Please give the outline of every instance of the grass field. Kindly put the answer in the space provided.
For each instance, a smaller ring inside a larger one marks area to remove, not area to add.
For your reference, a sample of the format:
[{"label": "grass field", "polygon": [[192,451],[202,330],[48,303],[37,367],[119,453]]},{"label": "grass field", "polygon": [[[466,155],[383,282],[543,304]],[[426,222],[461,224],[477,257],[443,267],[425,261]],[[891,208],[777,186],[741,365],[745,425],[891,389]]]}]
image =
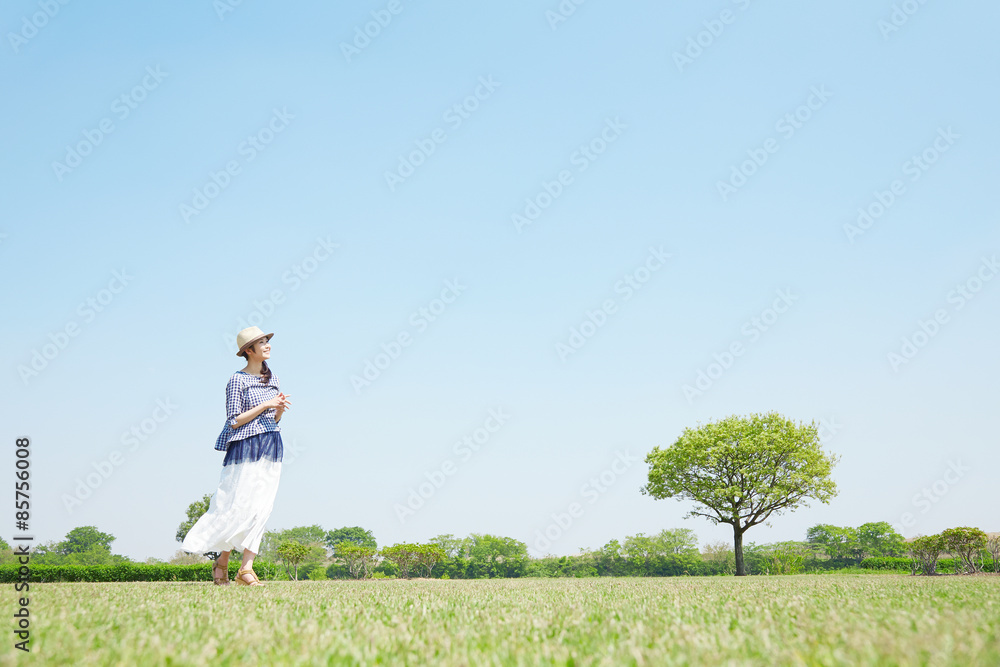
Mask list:
[{"label": "grass field", "polygon": [[273,582],[263,588],[217,587],[207,583],[76,583],[31,585],[32,654],[15,650],[11,631],[0,654],[1,664],[144,665],[338,664],[567,665],[1000,665],[1000,576],[922,578],[896,575],[799,575],[747,578],[428,580]]}]

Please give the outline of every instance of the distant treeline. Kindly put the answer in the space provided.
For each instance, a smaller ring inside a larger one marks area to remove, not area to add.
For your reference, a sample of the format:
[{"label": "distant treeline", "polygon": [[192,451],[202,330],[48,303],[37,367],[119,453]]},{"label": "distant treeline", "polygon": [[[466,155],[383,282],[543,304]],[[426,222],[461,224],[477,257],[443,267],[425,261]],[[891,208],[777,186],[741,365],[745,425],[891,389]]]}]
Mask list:
[{"label": "distant treeline", "polygon": [[[696,534],[691,529],[668,529],[650,537],[642,533],[570,556],[530,557],[525,543],[512,538],[478,533],[462,538],[441,534],[422,544],[397,544],[379,548],[371,531],[356,526],[327,531],[316,525],[266,533],[254,565],[260,579],[364,579],[423,577],[445,579],[630,576],[635,577],[706,576],[732,575],[735,571],[733,546],[721,541],[699,547]],[[806,541],[744,545],[745,566],[750,575],[768,575],[844,571],[884,571],[924,574],[1000,571],[1000,535],[989,536],[978,528],[955,528],[907,542],[884,521],[851,528],[819,525],[809,529]],[[71,530],[64,541],[41,544],[32,552],[29,565],[20,564],[8,545],[0,539],[0,582],[105,581],[211,581],[211,571],[206,558],[179,552],[170,564],[152,559],[140,564],[110,552],[114,536],[87,525]],[[235,574],[239,558],[230,559],[231,579]]]}]

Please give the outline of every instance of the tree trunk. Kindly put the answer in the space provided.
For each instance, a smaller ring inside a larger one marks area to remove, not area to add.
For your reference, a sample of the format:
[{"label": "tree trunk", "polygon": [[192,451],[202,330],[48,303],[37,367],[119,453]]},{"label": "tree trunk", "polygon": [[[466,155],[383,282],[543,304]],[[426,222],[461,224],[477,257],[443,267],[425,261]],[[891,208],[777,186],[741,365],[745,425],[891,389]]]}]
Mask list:
[{"label": "tree trunk", "polygon": [[744,561],[742,533],[735,525],[734,527],[734,543],[735,563],[736,569],[735,576],[746,576],[746,573]]}]

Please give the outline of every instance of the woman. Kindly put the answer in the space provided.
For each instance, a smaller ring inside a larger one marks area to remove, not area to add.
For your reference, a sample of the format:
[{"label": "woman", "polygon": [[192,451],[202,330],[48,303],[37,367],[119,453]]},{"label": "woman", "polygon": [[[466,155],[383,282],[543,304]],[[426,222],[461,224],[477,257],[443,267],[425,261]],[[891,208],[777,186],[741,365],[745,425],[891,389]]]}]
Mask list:
[{"label": "woman", "polygon": [[239,585],[262,586],[253,569],[253,561],[264,533],[266,523],[271,513],[280,475],[283,452],[279,422],[290,405],[289,397],[280,391],[279,381],[265,362],[270,356],[270,340],[274,333],[265,334],[256,326],[239,331],[237,338],[238,356],[247,359],[246,366],[231,377],[226,388],[227,422],[214,447],[226,452],[218,490],[212,498],[208,509],[189,531],[181,545],[185,552],[219,554],[213,565],[213,580],[216,585],[228,585],[228,563],[231,549],[242,549],[242,563],[235,580]]}]

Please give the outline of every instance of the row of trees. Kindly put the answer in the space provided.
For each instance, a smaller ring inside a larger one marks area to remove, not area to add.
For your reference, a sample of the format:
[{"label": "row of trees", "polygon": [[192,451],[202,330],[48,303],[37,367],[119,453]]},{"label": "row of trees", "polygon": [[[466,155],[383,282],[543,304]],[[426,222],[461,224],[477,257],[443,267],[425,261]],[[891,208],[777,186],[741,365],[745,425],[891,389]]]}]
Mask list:
[{"label": "row of trees", "polygon": [[965,572],[974,573],[983,571],[988,556],[991,560],[994,571],[1000,572],[1000,534],[990,537],[979,528],[960,527],[945,530],[936,535],[918,537],[908,544],[909,551],[913,558],[913,573],[919,571],[926,576],[936,574],[937,564],[942,554],[947,552],[952,554],[958,558]]},{"label": "row of trees", "polygon": [[[749,529],[815,501],[828,503],[838,492],[831,473],[839,457],[822,449],[818,423],[796,423],[775,412],[745,416],[732,416],[694,428],[686,428],[669,447],[655,446],[644,459],[649,466],[647,483],[639,490],[655,499],[672,499],[691,502],[692,508],[688,515],[731,526],[733,533],[733,573],[739,576],[749,574],[744,551],[744,536]],[[806,548],[791,543],[773,551],[781,556],[776,567],[808,557],[811,549],[822,548],[828,560],[839,561],[850,559],[860,562],[872,554],[895,554],[901,552],[901,543],[887,523],[873,523],[854,528],[819,526],[809,535]],[[383,558],[394,562],[387,552],[374,552],[376,546],[358,547],[340,548],[340,559],[350,563],[347,570],[355,575],[372,571],[369,560]],[[291,564],[296,577],[301,564],[319,566],[319,551],[290,544],[285,540],[274,545],[274,554]],[[196,507],[178,531],[178,540],[201,514]],[[336,551],[338,547],[327,540],[312,539],[312,543]],[[649,557],[639,556],[617,556],[629,562],[647,562]],[[397,556],[402,571],[408,571],[406,559]],[[699,393],[694,387],[685,387],[685,393]]]},{"label": "row of trees", "polygon": [[[113,565],[132,562],[126,556],[111,553],[111,546],[116,538],[111,534],[102,532],[93,526],[82,526],[70,530],[62,541],[50,541],[36,545],[32,552],[32,564],[57,566],[70,565],[92,566]],[[0,548],[5,556],[12,553],[8,544],[0,539]]]},{"label": "row of trees", "polygon": [[[654,447],[645,457],[649,467],[647,483],[640,491],[654,498],[691,501],[692,508],[688,515],[733,527],[733,574],[749,574],[743,542],[747,530],[815,500],[826,503],[838,493],[831,476],[838,457],[822,450],[817,423],[797,423],[773,412],[742,417],[734,415],[696,428],[687,428],[669,448]],[[291,578],[336,575],[340,566],[348,576],[373,576],[389,564],[403,575],[424,568],[429,575],[439,563],[447,570],[449,560],[466,566],[464,571],[509,577],[528,559],[524,544],[510,538],[482,535],[469,536],[469,557],[448,544],[398,545],[379,551],[371,533],[358,527],[347,527],[330,532],[313,525],[266,535],[260,557],[282,562]],[[884,522],[852,528],[819,525],[808,537],[806,545],[788,543],[772,550],[774,568],[788,569],[809,556],[816,562],[815,549],[822,549],[828,561],[863,560],[867,554],[898,554],[901,540]],[[601,550],[613,565],[617,558],[633,569],[641,564],[647,571],[656,557],[675,562],[692,554],[666,551],[653,539],[641,535],[626,539],[626,544],[609,543]],[[179,526],[175,537],[180,542],[209,505],[211,497],[206,495],[188,508],[186,520]],[[64,548],[57,555],[64,558],[83,557]],[[94,547],[93,557],[111,557],[110,552]],[[482,556],[484,543],[491,555]]]},{"label": "row of trees", "polygon": [[827,524],[821,524],[814,526],[807,531],[807,542],[819,549],[831,560],[852,560],[858,563],[869,557],[900,557],[907,552],[905,540],[888,522],[870,522],[857,527],[840,527]]},{"label": "row of trees", "polygon": [[[735,574],[735,551],[725,542],[708,543],[699,552],[697,536],[689,529],[664,530],[650,537],[642,533],[619,540],[613,539],[598,550],[583,550],[575,556],[530,558],[525,544],[513,538],[476,533],[460,539],[450,534],[434,536],[425,544],[401,543],[379,549],[372,532],[356,526],[328,531],[316,525],[266,533],[259,561],[269,561],[279,565],[264,568],[274,576],[283,569],[289,579],[409,577],[470,578],[632,576],[655,576]],[[809,529],[806,540],[757,545],[749,542],[744,548],[744,565],[748,574],[783,574],[856,567],[861,556],[864,568],[910,570],[914,573],[935,574],[943,555],[952,554],[955,568],[949,562],[948,571],[978,572],[990,568],[1000,572],[1000,534],[989,536],[978,528],[960,527],[907,542],[884,523],[868,523],[853,529],[818,525]],[[126,557],[109,552],[115,537],[90,525],[72,529],[62,541],[38,545],[33,554],[33,565],[57,566],[72,565],[105,566],[132,563]],[[864,552],[842,549],[844,535],[866,535]],[[0,563],[14,558],[9,546],[0,539]],[[206,562],[205,558],[183,556],[170,561],[174,563]],[[149,558],[146,563],[160,562]]]}]

